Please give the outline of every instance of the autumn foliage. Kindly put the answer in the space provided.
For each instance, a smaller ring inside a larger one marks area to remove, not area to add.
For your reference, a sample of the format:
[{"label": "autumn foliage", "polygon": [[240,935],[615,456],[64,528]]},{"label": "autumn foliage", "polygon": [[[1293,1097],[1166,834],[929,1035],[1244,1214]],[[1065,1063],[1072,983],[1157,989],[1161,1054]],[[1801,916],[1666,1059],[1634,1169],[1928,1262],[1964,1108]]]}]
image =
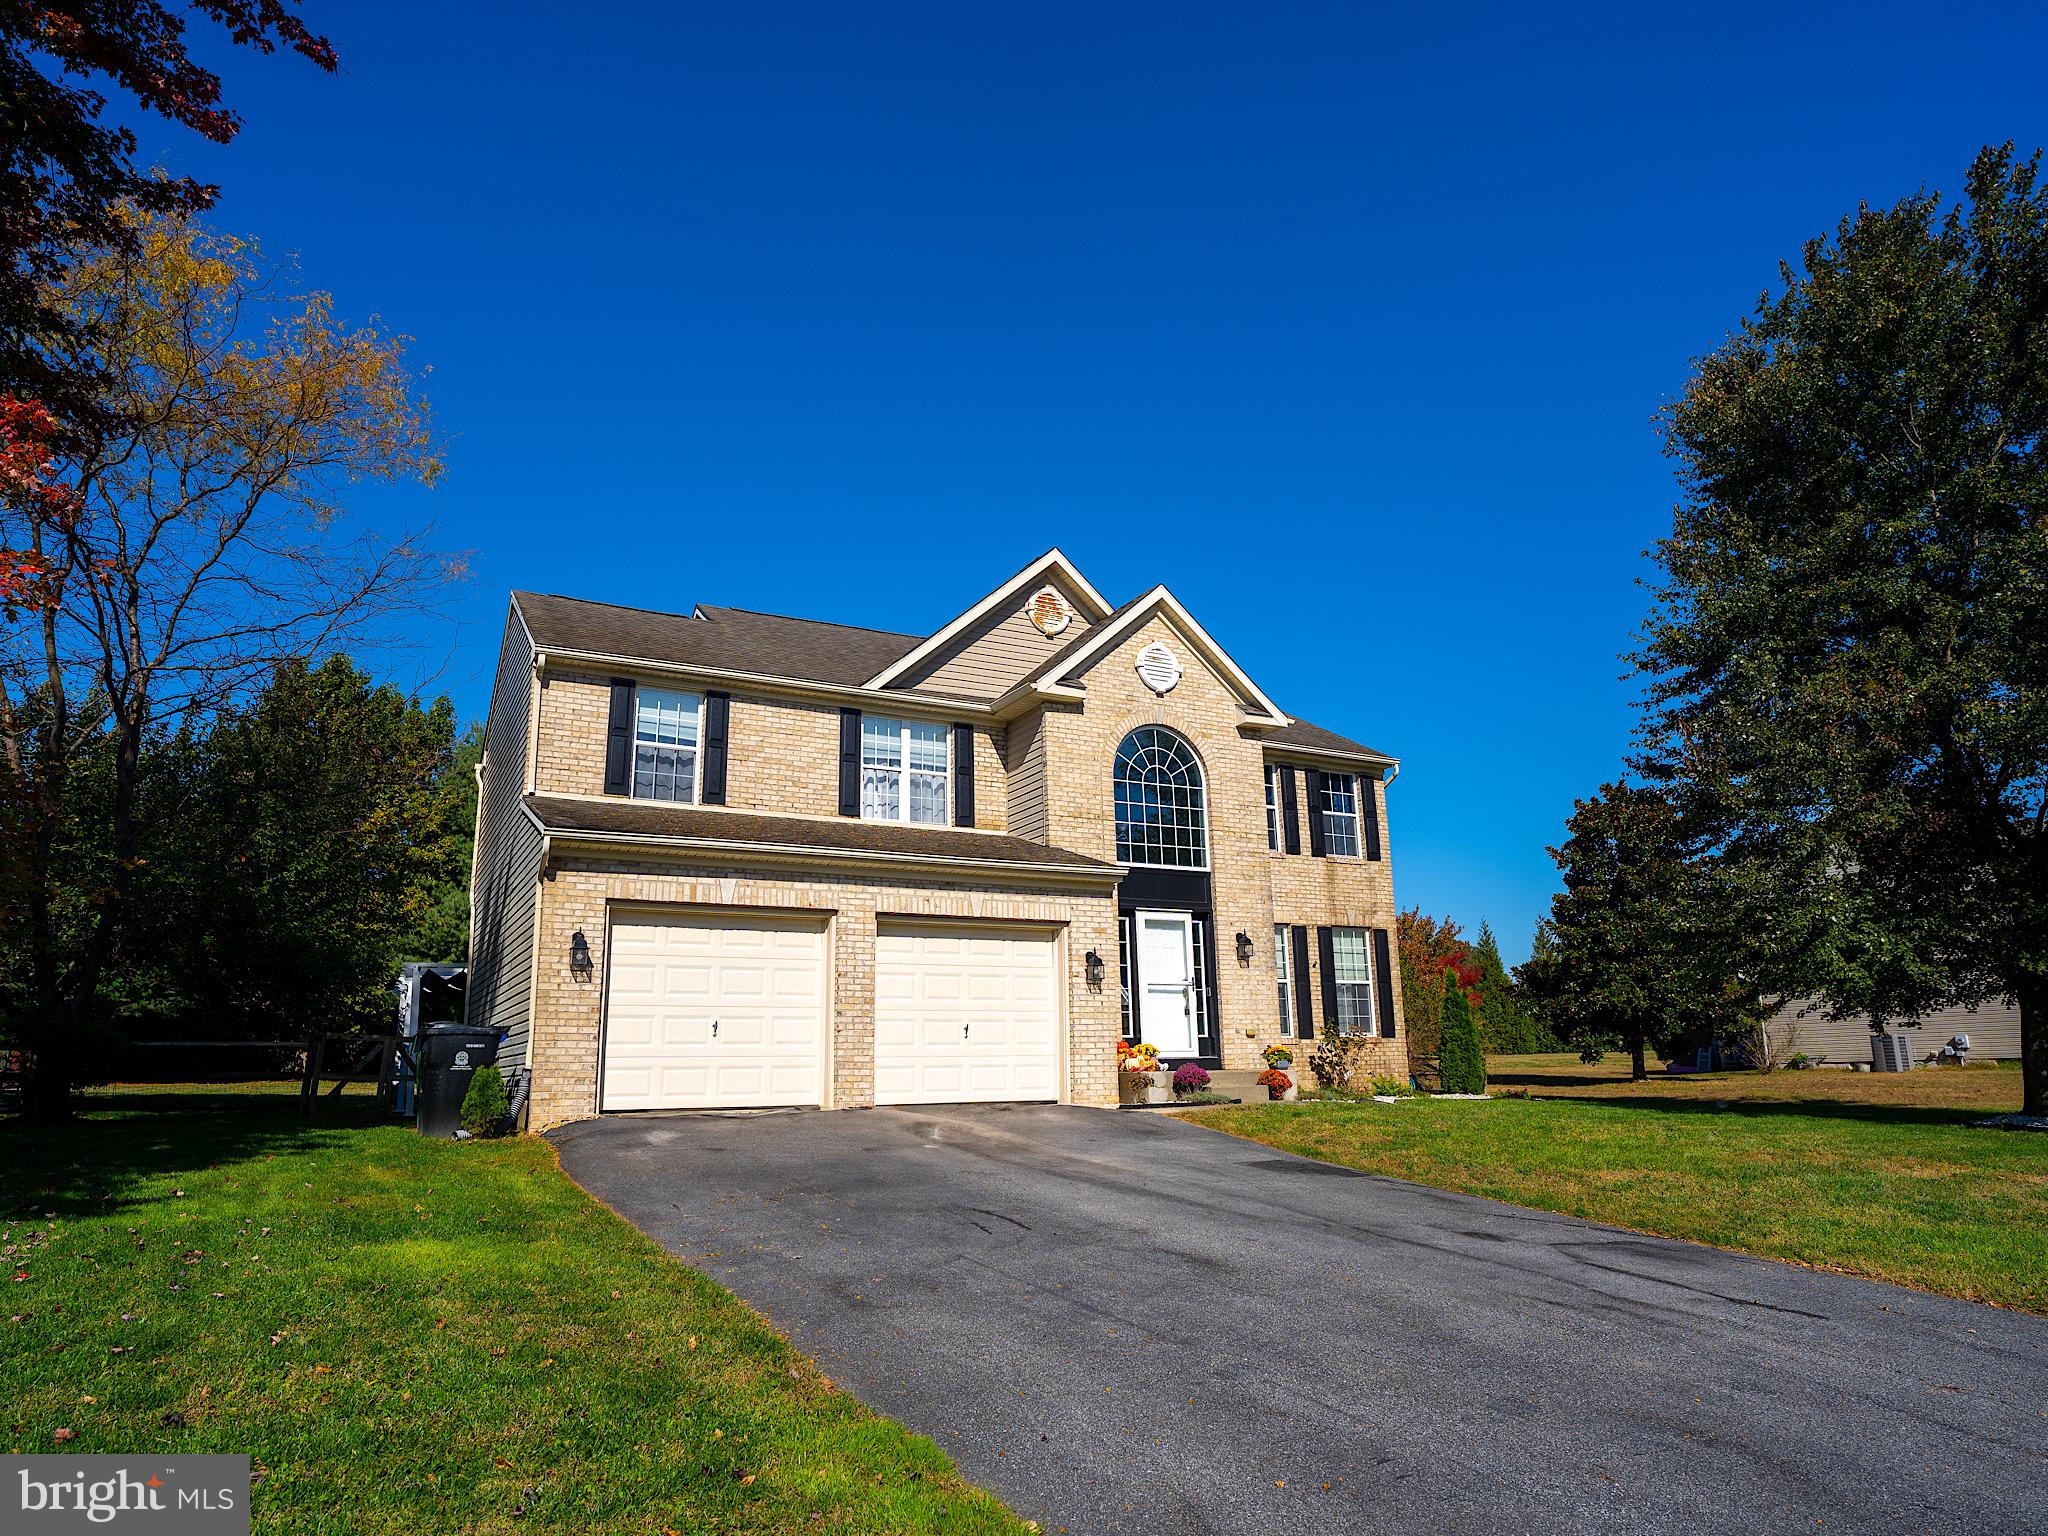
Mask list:
[{"label": "autumn foliage", "polygon": [[291,0],[47,0],[0,5],[0,102],[7,104],[0,139],[0,390],[32,392],[68,416],[91,413],[91,358],[78,350],[91,337],[50,293],[79,249],[108,244],[132,245],[133,233],[121,210],[180,216],[212,206],[218,188],[136,166],[137,136],[130,127],[104,120],[109,97],[90,82],[109,81],[147,111],[222,145],[236,137],[242,119],[224,103],[220,76],[196,61],[187,45],[188,17],[210,19],[234,45],[269,54],[283,48],[331,74],[339,63],[332,43],[308,29]]}]

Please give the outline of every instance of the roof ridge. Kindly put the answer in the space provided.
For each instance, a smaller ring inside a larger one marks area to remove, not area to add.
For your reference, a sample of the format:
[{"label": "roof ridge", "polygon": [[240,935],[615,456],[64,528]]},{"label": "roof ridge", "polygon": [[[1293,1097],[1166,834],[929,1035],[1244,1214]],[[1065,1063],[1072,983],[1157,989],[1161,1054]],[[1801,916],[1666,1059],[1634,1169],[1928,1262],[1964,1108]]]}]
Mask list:
[{"label": "roof ridge", "polygon": [[695,610],[705,609],[857,631],[897,639],[922,640],[924,635],[803,616],[750,609],[730,604],[698,602],[691,605],[692,611],[684,612],[668,609],[656,609],[567,594],[526,589],[513,589],[513,597],[539,597],[589,606],[610,608],[621,612],[645,614],[655,617],[688,620],[695,617]]},{"label": "roof ridge", "polygon": [[895,638],[922,640],[924,635],[869,626],[752,609],[731,605],[698,602],[695,607],[705,609],[779,619],[791,622],[818,624],[836,628],[847,629]]},{"label": "roof ridge", "polygon": [[521,597],[540,597],[589,606],[611,608],[622,612],[639,613],[661,618],[688,619],[692,615],[671,610],[660,610],[559,593],[522,589],[513,589],[514,599]]}]

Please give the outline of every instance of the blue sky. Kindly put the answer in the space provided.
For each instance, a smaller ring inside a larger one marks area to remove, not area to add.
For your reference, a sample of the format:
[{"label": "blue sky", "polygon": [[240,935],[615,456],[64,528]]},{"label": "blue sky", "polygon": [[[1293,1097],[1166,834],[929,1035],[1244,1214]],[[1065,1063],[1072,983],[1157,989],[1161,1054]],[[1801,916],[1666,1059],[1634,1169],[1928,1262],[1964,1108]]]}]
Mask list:
[{"label": "blue sky", "polygon": [[663,609],[705,601],[927,631],[1049,545],[1061,545],[1114,602],[1164,580],[1283,706],[1403,757],[1391,804],[1398,899],[1496,930],[1514,961],[1556,882],[1547,856],[1574,799],[1617,771],[1630,720],[1619,656],[1642,609],[1641,554],[1667,523],[1673,488],[1651,417],[1809,237],[1861,202],[1954,186],[1982,142],[2048,143],[2048,13],[2036,6],[1676,6],[1533,14],[1527,6],[815,6],[306,3],[344,60],[332,79],[293,59],[218,58],[247,128],[226,151],[145,124],[146,154],[226,187],[215,221],[291,255],[342,310],[411,333],[447,443],[450,473],[436,491],[361,498],[371,521],[434,520],[442,547],[470,551],[473,575],[387,664],[481,714],[507,590],[526,586]]}]

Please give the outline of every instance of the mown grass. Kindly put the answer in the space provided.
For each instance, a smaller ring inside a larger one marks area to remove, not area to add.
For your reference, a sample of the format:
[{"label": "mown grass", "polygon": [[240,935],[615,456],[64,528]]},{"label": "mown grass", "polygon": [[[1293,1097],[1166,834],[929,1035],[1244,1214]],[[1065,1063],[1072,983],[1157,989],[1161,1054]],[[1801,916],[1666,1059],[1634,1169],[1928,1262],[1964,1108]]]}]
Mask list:
[{"label": "mown grass", "polygon": [[299,1122],[289,1095],[197,1089],[96,1094],[80,1122],[52,1133],[0,1129],[0,1239],[10,1265],[0,1359],[7,1435],[16,1451],[250,1453],[261,1478],[252,1506],[257,1530],[330,1533],[441,1532],[1017,1532],[1028,1528],[960,1478],[938,1448],[849,1399],[739,1302],[588,1198],[561,1173],[544,1141],[444,1144],[375,1120],[366,1103],[329,1101],[313,1126]]},{"label": "mown grass", "polygon": [[1522,1086],[1533,1097],[1476,1102],[1261,1105],[1190,1112],[1188,1120],[1280,1148],[1384,1175],[1773,1258],[1855,1273],[1952,1295],[2048,1313],[2048,1136],[1974,1128],[1972,1121],[2019,1104],[2018,1072],[1994,1067],[1882,1076],[1828,1071],[1662,1078],[1640,1085],[1561,1057],[1495,1059],[1491,1087]]}]

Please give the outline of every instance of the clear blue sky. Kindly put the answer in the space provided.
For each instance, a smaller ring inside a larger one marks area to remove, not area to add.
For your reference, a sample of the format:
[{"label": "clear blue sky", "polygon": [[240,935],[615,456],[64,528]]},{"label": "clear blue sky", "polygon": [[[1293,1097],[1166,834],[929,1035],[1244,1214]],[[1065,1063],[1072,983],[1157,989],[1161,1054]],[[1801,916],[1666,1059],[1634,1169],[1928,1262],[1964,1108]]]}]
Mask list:
[{"label": "clear blue sky", "polygon": [[1809,236],[1864,201],[1954,186],[1982,142],[2048,143],[2048,13],[2038,6],[1812,5],[1556,8],[1358,6],[487,4],[305,0],[344,61],[332,79],[291,58],[226,60],[245,134],[225,152],[149,130],[145,153],[226,185],[216,221],[300,258],[307,280],[413,336],[449,446],[450,475],[433,494],[363,497],[370,518],[433,517],[443,547],[472,551],[474,575],[393,669],[431,669],[465,712],[482,713],[506,592],[517,585],[666,609],[705,600],[914,631],[929,630],[1048,545],[1062,545],[1114,602],[1163,579],[1283,706],[1403,757],[1391,804],[1398,898],[1473,926],[1489,917],[1514,961],[1555,884],[1547,854],[1574,799],[1617,771],[1630,720],[1618,657],[1642,608],[1640,553],[1666,525],[1673,487],[1650,418]]}]

